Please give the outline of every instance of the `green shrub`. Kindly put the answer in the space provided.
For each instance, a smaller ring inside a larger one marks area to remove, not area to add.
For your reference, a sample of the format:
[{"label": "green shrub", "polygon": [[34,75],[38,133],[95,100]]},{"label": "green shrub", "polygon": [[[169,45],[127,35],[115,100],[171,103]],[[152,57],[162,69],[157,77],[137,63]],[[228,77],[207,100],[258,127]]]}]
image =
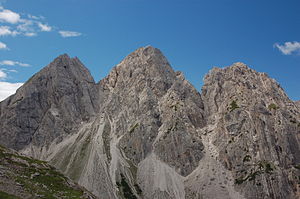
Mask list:
[{"label": "green shrub", "polygon": [[131,127],[129,131],[129,134],[131,134],[135,131],[134,130],[140,125],[137,123]]},{"label": "green shrub", "polygon": [[252,160],[250,159],[252,159],[250,155],[246,155],[243,159],[243,162],[248,162]]},{"label": "green shrub", "polygon": [[118,186],[118,188],[124,197],[126,199],[137,199],[137,198],[133,193],[131,189],[126,180],[126,179],[122,173],[121,176],[121,182],[116,182],[117,186]]},{"label": "green shrub", "polygon": [[269,111],[270,110],[273,110],[271,109],[277,110],[279,108],[276,104],[272,103],[268,106]]},{"label": "green shrub", "polygon": [[238,108],[240,107],[238,106],[236,101],[234,100],[233,100],[230,105],[230,112]]},{"label": "green shrub", "polygon": [[300,164],[296,165],[294,165],[294,169],[295,168],[300,170]]}]

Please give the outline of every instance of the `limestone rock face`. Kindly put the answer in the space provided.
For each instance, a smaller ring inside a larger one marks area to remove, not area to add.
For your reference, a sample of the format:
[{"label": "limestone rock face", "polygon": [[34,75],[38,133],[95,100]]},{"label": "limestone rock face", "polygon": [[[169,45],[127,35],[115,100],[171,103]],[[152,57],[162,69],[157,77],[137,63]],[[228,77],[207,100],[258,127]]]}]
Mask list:
[{"label": "limestone rock face", "polygon": [[181,72],[175,72],[159,49],[149,46],[138,49],[113,68],[109,75],[96,84],[89,72],[77,58],[70,58],[66,55],[60,56],[34,76],[12,96],[0,103],[0,144],[17,150],[35,158],[45,160],[100,198],[158,198],[163,199],[204,198],[299,198],[299,168],[300,164],[299,141],[299,130],[300,124],[299,107],[289,99],[279,85],[265,74],[256,72],[240,62],[224,69],[213,68],[206,77],[201,94],[186,80]]},{"label": "limestone rock face", "polygon": [[202,97],[204,101],[206,115],[209,124],[215,126],[212,132],[216,134],[212,141],[219,153],[218,159],[223,165],[227,169],[232,173],[235,179],[235,188],[247,198],[299,198],[299,174],[300,152],[299,148],[300,134],[300,110],[286,95],[278,83],[263,73],[259,73],[253,70],[241,63],[236,63],[229,67],[223,69],[217,68],[212,69],[206,76],[204,81],[205,83],[202,89]]},{"label": "limestone rock face", "polygon": [[300,109],[300,99],[299,101],[295,101],[296,107],[297,105]]},{"label": "limestone rock face", "polygon": [[77,58],[72,59],[65,55],[61,55],[46,67],[36,74],[19,89],[16,94],[1,102],[0,109],[0,132],[0,144],[4,145],[11,148],[19,150],[30,144],[38,146],[44,146],[48,145],[55,139],[62,139],[65,134],[69,134],[78,128],[80,122],[87,120],[94,111],[95,107],[92,101],[95,101],[94,93],[95,95],[94,81],[89,72]]}]

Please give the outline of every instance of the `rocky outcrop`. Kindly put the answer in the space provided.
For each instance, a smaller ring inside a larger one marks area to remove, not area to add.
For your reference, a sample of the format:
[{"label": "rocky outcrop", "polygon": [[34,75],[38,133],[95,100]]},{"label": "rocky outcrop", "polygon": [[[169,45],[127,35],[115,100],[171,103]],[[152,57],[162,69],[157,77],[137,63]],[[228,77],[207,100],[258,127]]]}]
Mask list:
[{"label": "rocky outcrop", "polygon": [[61,56],[34,76],[12,96],[0,103],[0,143],[39,159],[46,160],[65,174],[101,198],[225,198],[297,198],[299,193],[299,129],[300,123],[299,108],[286,95],[279,85],[265,74],[256,72],[240,62],[224,69],[213,68],[206,77],[201,94],[186,80],[181,72],[175,72],[159,50],[149,46],[137,50],[129,55],[112,70],[109,75],[96,84],[88,71],[77,58],[70,58],[66,55]]}]

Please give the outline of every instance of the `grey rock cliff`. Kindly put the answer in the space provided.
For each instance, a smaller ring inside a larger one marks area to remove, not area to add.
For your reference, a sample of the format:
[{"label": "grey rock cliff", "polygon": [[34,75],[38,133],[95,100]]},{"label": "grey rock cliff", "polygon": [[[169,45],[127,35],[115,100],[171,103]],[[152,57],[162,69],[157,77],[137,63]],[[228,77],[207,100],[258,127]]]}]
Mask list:
[{"label": "grey rock cliff", "polygon": [[36,74],[19,89],[16,94],[1,102],[0,109],[0,118],[1,122],[0,127],[0,144],[5,145],[8,147],[19,150],[30,144],[38,146],[47,146],[55,139],[61,139],[65,134],[69,134],[78,128],[80,122],[85,121],[94,113],[95,106],[91,101],[96,101],[95,95],[94,81],[88,71],[77,58],[72,59],[65,55],[61,55],[46,67]]},{"label": "grey rock cliff", "polygon": [[300,119],[300,110],[286,95],[281,87],[275,80],[271,79],[264,73],[259,73],[253,70],[241,63],[237,63],[229,67],[223,69],[217,68],[212,69],[205,78],[205,83],[202,89],[202,95],[205,106],[206,116],[210,124],[215,126],[213,131],[216,135],[211,142],[218,148],[219,153],[218,158],[226,168],[231,171],[235,179],[235,188],[247,198],[299,198],[299,175],[300,151],[299,147]]},{"label": "grey rock cliff", "polygon": [[70,58],[66,55],[61,56],[34,76],[12,96],[0,103],[0,144],[20,151],[25,154],[47,161],[100,198],[208,198],[299,198],[299,176],[300,156],[299,147],[300,109],[286,95],[279,85],[265,74],[257,72],[240,63],[224,69],[213,68],[206,77],[201,94],[186,80],[181,72],[175,72],[161,52],[155,48],[149,46],[138,49],[113,68],[108,76],[96,84],[88,71],[77,58]]},{"label": "grey rock cliff", "polygon": [[299,109],[300,107],[300,99],[299,101],[295,101],[296,107],[297,105]]}]

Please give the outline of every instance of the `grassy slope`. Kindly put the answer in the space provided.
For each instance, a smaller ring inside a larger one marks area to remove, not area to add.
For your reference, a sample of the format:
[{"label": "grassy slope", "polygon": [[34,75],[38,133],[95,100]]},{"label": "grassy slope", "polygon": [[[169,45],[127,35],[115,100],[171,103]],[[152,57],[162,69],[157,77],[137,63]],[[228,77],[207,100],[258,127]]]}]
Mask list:
[{"label": "grassy slope", "polygon": [[67,198],[65,199],[95,198],[94,196],[76,184],[72,182],[62,174],[52,167],[47,164],[46,162],[29,158],[21,155],[17,153],[0,146],[0,198],[19,198],[23,199],[30,198],[55,199],[60,199]]}]

